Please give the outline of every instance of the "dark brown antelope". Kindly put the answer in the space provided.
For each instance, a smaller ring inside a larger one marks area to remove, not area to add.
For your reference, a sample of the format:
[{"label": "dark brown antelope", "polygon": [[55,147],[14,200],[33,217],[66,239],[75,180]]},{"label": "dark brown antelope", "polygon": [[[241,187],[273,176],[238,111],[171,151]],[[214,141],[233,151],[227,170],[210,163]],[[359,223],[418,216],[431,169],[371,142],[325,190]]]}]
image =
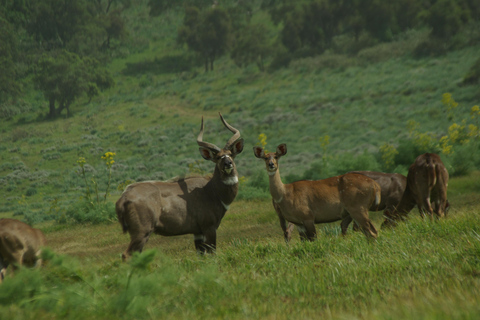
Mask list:
[{"label": "dark brown antelope", "polygon": [[405,190],[398,206],[391,213],[387,215],[382,227],[394,226],[398,220],[403,220],[412,209],[417,205],[421,215],[428,214],[431,219],[434,213],[437,218],[445,216],[449,205],[447,199],[447,189],[449,176],[448,172],[440,158],[437,154],[431,153],[426,153],[417,157],[413,164],[410,166],[407,177],[407,184]]},{"label": "dark brown antelope", "polygon": [[158,234],[166,236],[173,236],[193,233],[195,246],[198,252],[213,252],[216,248],[216,231],[223,217],[236,196],[238,189],[238,176],[234,158],[243,151],[244,141],[240,137],[240,132],[228,124],[220,114],[221,122],[234,134],[222,149],[213,144],[203,141],[204,126],[202,117],[201,128],[197,140],[202,158],[215,162],[215,169],[212,178],[200,177],[183,178],[172,182],[149,181],[130,184],[125,190],[116,204],[117,217],[124,231],[130,234],[131,241],[127,249],[122,256],[123,260],[128,259],[134,251],[141,252],[152,232]]},{"label": "dark brown antelope", "polygon": [[44,234],[38,229],[32,228],[27,224],[15,219],[6,219],[0,219],[0,283],[2,282],[5,276],[7,267],[11,264],[14,270],[23,265],[29,266],[30,267],[42,265],[42,260],[40,257],[42,247],[47,243]]},{"label": "dark brown antelope", "polygon": [[[295,224],[298,228],[302,239],[313,240],[316,236],[315,224],[339,221],[350,215],[367,237],[377,238],[377,230],[369,219],[368,210],[372,205],[380,203],[381,194],[380,187],[376,182],[364,175],[351,173],[316,181],[298,181],[288,184],[283,184],[280,177],[278,160],[287,153],[286,144],[282,144],[277,147],[276,152],[265,153],[261,147],[253,147],[254,153],[256,157],[265,161],[266,167],[268,173],[273,204],[279,218],[281,227],[284,233],[285,240],[289,242],[291,228],[287,228],[287,221]],[[346,233],[348,225],[341,222],[342,234]]]}]

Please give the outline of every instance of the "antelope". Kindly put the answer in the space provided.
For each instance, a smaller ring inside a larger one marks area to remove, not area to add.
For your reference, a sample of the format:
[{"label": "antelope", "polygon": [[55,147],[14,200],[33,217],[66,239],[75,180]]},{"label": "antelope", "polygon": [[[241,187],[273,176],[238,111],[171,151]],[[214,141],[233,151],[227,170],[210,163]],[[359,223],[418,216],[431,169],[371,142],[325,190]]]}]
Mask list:
[{"label": "antelope", "polygon": [[240,138],[240,132],[225,121],[223,117],[219,112],[221,120],[226,128],[234,134],[222,149],[211,143],[203,142],[204,122],[202,117],[201,127],[197,142],[202,157],[215,163],[214,172],[212,178],[198,177],[181,178],[170,182],[150,181],[136,183],[128,185],[116,204],[116,213],[124,233],[129,232],[131,240],[129,246],[122,255],[123,261],[127,260],[134,251],[141,252],[152,232],[164,236],[172,236],[188,234],[193,234],[195,247],[198,253],[213,253],[216,249],[216,232],[224,215],[235,198],[238,191],[238,175],[234,159],[243,150],[244,140]]},{"label": "antelope", "polygon": [[[402,197],[406,187],[407,181],[407,177],[401,174],[397,173],[388,173],[368,171],[352,171],[349,173],[356,173],[365,175],[378,183],[381,189],[381,199],[380,203],[369,208],[369,211],[379,211],[383,210],[384,216],[388,217],[391,213],[399,203]],[[357,229],[356,225],[353,226],[355,231]],[[347,217],[346,219],[350,219],[351,223],[351,217]]]},{"label": "antelope", "polygon": [[[386,215],[386,218],[381,227],[395,226],[398,220],[404,220],[409,212],[417,205],[420,214],[423,218],[425,211],[432,219],[434,213],[436,218],[447,216],[446,215],[449,204],[447,198],[447,189],[449,176],[448,172],[440,158],[437,154],[431,153],[426,153],[417,157],[413,164],[409,168],[406,187],[399,204],[392,212]],[[434,208],[431,207],[433,202]]]},{"label": "antelope", "polygon": [[11,263],[14,271],[20,266],[25,265],[30,267],[42,265],[41,252],[41,248],[47,243],[44,234],[38,229],[32,228],[27,224],[18,220],[5,218],[0,220],[0,283],[2,282],[6,274],[6,269]]},{"label": "antelope", "polygon": [[[270,189],[273,205],[278,216],[286,241],[290,241],[291,226],[287,227],[287,222],[295,224],[299,230],[302,240],[314,240],[316,236],[315,224],[332,222],[344,219],[349,216],[353,218],[368,238],[376,238],[378,234],[368,215],[368,210],[371,206],[380,202],[381,193],[379,185],[373,180],[364,175],[351,173],[316,181],[301,180],[288,184],[282,184],[279,169],[279,159],[287,153],[287,144],[280,144],[275,151],[267,153],[260,147],[253,147],[254,155],[258,158],[264,160],[269,177]],[[343,220],[341,224],[342,234],[345,234],[348,226]]]}]

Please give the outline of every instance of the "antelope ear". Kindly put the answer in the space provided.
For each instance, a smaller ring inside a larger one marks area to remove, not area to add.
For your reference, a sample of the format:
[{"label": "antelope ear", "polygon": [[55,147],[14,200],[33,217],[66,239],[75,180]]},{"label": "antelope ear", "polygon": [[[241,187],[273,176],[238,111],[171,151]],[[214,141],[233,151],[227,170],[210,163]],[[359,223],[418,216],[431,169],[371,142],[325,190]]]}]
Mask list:
[{"label": "antelope ear", "polygon": [[210,149],[204,147],[200,147],[199,150],[201,155],[205,160],[209,160],[214,161],[215,157],[217,153]]},{"label": "antelope ear", "polygon": [[244,147],[244,139],[242,138],[236,141],[231,148],[232,156],[234,157],[238,154],[242,152]]},{"label": "antelope ear", "polygon": [[283,156],[287,153],[287,148],[286,144],[279,144],[281,145],[277,146],[276,153],[278,157]]},{"label": "antelope ear", "polygon": [[263,148],[256,146],[254,148],[253,146],[253,151],[255,156],[260,159],[263,159],[264,157],[264,152]]}]

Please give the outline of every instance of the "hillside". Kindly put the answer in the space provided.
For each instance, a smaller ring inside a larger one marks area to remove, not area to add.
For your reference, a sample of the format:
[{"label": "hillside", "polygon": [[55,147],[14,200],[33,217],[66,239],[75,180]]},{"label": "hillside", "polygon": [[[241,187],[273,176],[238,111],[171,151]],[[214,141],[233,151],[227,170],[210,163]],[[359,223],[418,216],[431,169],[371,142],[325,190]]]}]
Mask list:
[{"label": "hillside", "polygon": [[[439,152],[439,138],[449,134],[449,128],[453,123],[478,124],[478,118],[471,120],[471,107],[479,104],[478,85],[460,86],[464,76],[477,59],[480,46],[477,41],[435,57],[414,58],[411,51],[428,36],[425,30],[407,32],[394,41],[363,49],[356,56],[328,53],[292,61],[289,67],[262,73],[254,66],[239,69],[226,55],[217,61],[213,72],[204,73],[202,67],[182,64],[186,49],[175,44],[176,31],[183,18],[171,11],[157,18],[149,17],[145,3],[130,10],[131,33],[129,42],[149,44],[141,50],[113,60],[109,67],[117,85],[90,101],[80,100],[72,106],[72,116],[44,121],[47,106],[40,91],[30,91],[23,101],[32,106],[32,111],[3,120],[0,151],[0,190],[6,195],[0,211],[18,214],[43,211],[63,211],[79,199],[85,191],[85,180],[77,163],[79,157],[85,157],[88,185],[93,174],[99,185],[100,193],[106,188],[108,173],[101,157],[106,152],[116,152],[115,163],[112,167],[110,192],[114,199],[119,192],[116,187],[127,181],[162,180],[192,172],[209,173],[213,168],[199,156],[195,139],[199,129],[201,117],[205,116],[206,132],[203,138],[222,147],[230,135],[218,119],[218,112],[222,113],[230,124],[239,129],[246,143],[245,152],[236,159],[245,187],[239,198],[268,198],[262,164],[254,158],[250,148],[257,144],[260,133],[267,136],[266,148],[272,150],[280,143],[287,143],[289,152],[281,161],[282,176],[288,181],[303,178],[320,178],[356,169],[385,170],[405,173],[407,167],[420,152],[430,151]],[[479,167],[478,147],[470,145],[455,147],[453,155],[442,155],[451,174],[466,172]],[[393,166],[383,163],[380,147],[387,144],[399,150]],[[443,93],[450,93],[458,104],[453,117],[442,102]],[[423,147],[415,146],[415,139],[426,134],[427,142]],[[258,11],[253,19],[265,18],[263,11]],[[418,127],[412,131],[410,121],[415,121]],[[328,136],[328,143],[322,145],[320,139]]]}]

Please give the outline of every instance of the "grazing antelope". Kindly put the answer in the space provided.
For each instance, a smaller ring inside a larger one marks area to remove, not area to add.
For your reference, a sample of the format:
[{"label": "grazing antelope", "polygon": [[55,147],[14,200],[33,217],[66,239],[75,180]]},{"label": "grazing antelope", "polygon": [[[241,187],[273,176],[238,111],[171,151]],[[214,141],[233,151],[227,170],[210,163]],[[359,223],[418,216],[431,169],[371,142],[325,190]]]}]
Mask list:
[{"label": "grazing antelope", "polygon": [[[287,221],[296,225],[299,230],[302,239],[313,240],[316,236],[315,224],[338,221],[350,216],[355,220],[367,237],[377,238],[377,231],[368,216],[368,210],[371,206],[380,202],[380,187],[376,182],[364,175],[351,173],[316,181],[298,181],[288,184],[283,184],[280,177],[278,160],[287,153],[286,144],[280,144],[274,152],[267,153],[260,147],[254,147],[253,150],[256,157],[265,161],[266,167],[268,173],[273,204],[279,218],[286,242],[290,239],[291,226],[287,227]],[[341,221],[342,234],[346,233],[348,225]]]},{"label": "grazing antelope", "polygon": [[5,276],[7,268],[11,263],[14,271],[20,266],[25,265],[31,267],[41,265],[42,261],[40,257],[42,247],[47,243],[44,234],[38,229],[32,228],[27,224],[15,219],[9,219],[5,218],[0,220],[0,283],[2,282]]},{"label": "grazing antelope", "polygon": [[[381,199],[380,203],[369,208],[369,211],[384,211],[384,216],[389,216],[399,203],[402,197],[406,187],[407,181],[407,177],[401,174],[395,173],[388,173],[368,171],[353,171],[349,173],[356,173],[365,175],[378,183],[381,189]],[[355,231],[357,229],[356,225],[353,226]],[[351,222],[351,217],[347,217],[350,221]]]},{"label": "grazing antelope", "polygon": [[199,252],[213,252],[216,248],[216,231],[223,217],[236,196],[238,189],[238,177],[234,157],[243,151],[244,141],[240,137],[240,132],[228,124],[220,113],[220,118],[226,128],[235,133],[222,149],[213,144],[203,141],[204,126],[202,117],[201,128],[197,140],[202,157],[215,163],[214,175],[210,178],[199,177],[182,178],[172,182],[149,181],[136,183],[129,185],[116,203],[116,210],[118,219],[124,231],[130,234],[131,242],[121,258],[125,261],[135,251],[141,252],[151,233],[167,236],[173,236],[187,234],[194,234],[195,249]]},{"label": "grazing antelope", "polygon": [[[426,153],[417,157],[413,164],[410,167],[407,176],[407,184],[401,200],[396,209],[387,215],[381,227],[386,227],[396,225],[396,221],[404,219],[416,204],[422,217],[426,213],[432,218],[434,213],[437,218],[445,216],[449,205],[447,199],[447,189],[449,176],[448,172],[440,158],[437,154],[431,153]],[[433,202],[434,208],[431,207]]]}]

